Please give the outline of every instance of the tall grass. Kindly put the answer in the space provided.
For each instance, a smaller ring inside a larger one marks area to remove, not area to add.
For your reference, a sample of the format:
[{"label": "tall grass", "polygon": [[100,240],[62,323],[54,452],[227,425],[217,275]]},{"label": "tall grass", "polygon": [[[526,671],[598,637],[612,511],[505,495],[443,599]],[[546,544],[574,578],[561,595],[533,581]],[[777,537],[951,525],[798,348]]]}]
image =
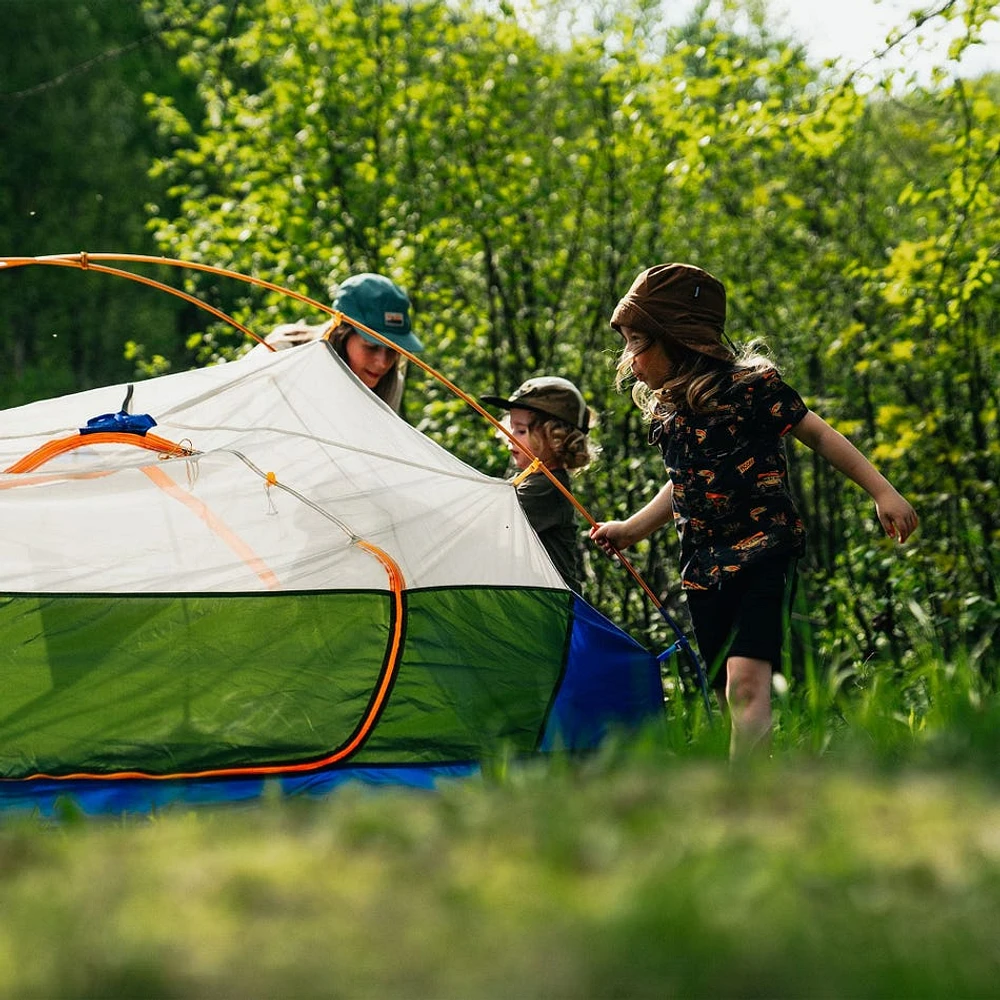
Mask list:
[{"label": "tall grass", "polygon": [[[993,684],[999,665],[989,640],[946,653],[931,625],[902,655],[886,643],[855,659],[842,650],[830,657],[825,637],[848,627],[841,621],[821,628],[800,613],[789,616],[782,668],[773,685],[774,728],[773,747],[775,754],[801,756],[859,756],[875,761],[935,761],[992,766],[1000,749],[1000,705]],[[706,712],[691,670],[675,655],[665,665],[666,710],[662,746],[672,756],[723,757],[728,749],[726,720],[714,695],[711,712]]]},{"label": "tall grass", "polygon": [[444,786],[434,794],[349,787],[320,802],[269,798],[251,808],[173,809],[149,818],[75,822],[72,809],[55,825],[29,817],[0,817],[0,997],[560,997],[776,996],[1000,996],[1000,801],[997,796],[1000,702],[981,680],[980,653],[941,663],[929,645],[903,670],[871,660],[825,672],[817,659],[777,695],[773,759],[735,769],[726,762],[726,729],[671,672],[671,696],[662,723],[633,736],[613,738],[595,755],[523,761],[501,756],[482,778]]}]

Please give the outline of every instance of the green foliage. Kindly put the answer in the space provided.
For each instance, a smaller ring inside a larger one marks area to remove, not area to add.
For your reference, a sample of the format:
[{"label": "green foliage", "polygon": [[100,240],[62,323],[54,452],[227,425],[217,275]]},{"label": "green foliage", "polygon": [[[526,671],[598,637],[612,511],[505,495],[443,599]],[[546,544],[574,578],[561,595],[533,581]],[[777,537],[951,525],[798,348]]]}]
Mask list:
[{"label": "green foliage", "polygon": [[[231,24],[223,7],[210,10],[189,38],[175,32],[183,69],[198,81],[204,111],[200,121],[181,115],[169,95],[154,103],[154,115],[176,149],[156,165],[177,208],[153,221],[159,244],[173,255],[232,266],[323,298],[332,283],[354,270],[383,269],[411,291],[432,365],[475,395],[508,391],[531,373],[558,371],[577,382],[601,413],[603,461],[578,480],[582,500],[602,518],[634,508],[656,485],[659,475],[642,442],[643,431],[628,400],[612,392],[610,368],[616,344],[606,325],[610,310],[637,270],[663,255],[701,259],[731,279],[736,293],[756,276],[739,274],[744,261],[762,259],[771,234],[757,226],[732,227],[743,214],[772,226],[784,225],[786,206],[806,203],[795,178],[832,149],[857,100],[833,99],[820,117],[804,96],[815,77],[799,50],[769,36],[759,17],[750,36],[737,32],[735,9],[718,20],[694,20],[672,37],[649,9],[634,18],[624,5],[602,35],[589,33],[556,47],[512,19],[440,4],[297,4],[294,19],[285,0],[240,5]],[[433,379],[412,371],[405,413],[417,426],[484,470],[498,475],[506,465],[506,451]],[[639,593],[595,558],[594,589],[616,615],[654,635],[663,630]],[[268,325],[291,318],[287,303],[257,301],[240,289],[226,305],[237,317]],[[657,544],[640,555],[658,590],[668,586],[670,560]],[[203,355],[211,359],[240,349],[220,331],[210,330]],[[194,276],[190,288],[217,293],[214,280]],[[164,8],[176,19],[185,5]]]},{"label": "green foliage", "polygon": [[[143,89],[170,89],[182,97],[189,89],[135,7],[112,0],[52,4],[15,1],[4,4],[4,68],[0,89],[0,253],[25,256],[100,250],[156,252],[143,226],[146,202],[156,200],[156,187],[147,178],[153,135],[140,98]],[[134,367],[122,356],[125,341],[135,337],[176,362],[185,356],[177,347],[183,316],[174,299],[98,274],[61,273],[52,268],[23,268],[3,274],[0,302],[0,401],[7,406],[133,377]]]}]

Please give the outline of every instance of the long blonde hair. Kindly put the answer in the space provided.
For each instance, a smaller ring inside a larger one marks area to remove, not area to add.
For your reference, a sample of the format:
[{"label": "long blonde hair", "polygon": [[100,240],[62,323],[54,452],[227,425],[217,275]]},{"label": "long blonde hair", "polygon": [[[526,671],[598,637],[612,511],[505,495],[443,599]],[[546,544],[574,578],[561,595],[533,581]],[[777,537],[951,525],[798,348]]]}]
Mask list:
[{"label": "long blonde hair", "polygon": [[741,346],[724,343],[729,357],[719,359],[681,345],[667,336],[640,331],[644,338],[636,350],[623,350],[616,366],[616,388],[621,390],[633,376],[632,359],[655,344],[660,346],[672,366],[671,376],[656,391],[637,381],[632,384],[631,393],[633,399],[647,417],[660,419],[679,410],[695,413],[706,413],[716,408],[721,394],[730,383],[732,374],[759,372],[775,369],[775,363],[767,356],[764,342],[758,339]]}]

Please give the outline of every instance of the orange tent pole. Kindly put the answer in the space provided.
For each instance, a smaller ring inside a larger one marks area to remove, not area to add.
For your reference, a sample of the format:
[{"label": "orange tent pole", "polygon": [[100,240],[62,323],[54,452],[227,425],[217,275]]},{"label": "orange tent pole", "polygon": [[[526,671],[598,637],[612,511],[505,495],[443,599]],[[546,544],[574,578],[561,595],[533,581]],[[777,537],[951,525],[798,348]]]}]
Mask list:
[{"label": "orange tent pole", "polygon": [[[31,257],[0,257],[0,269],[34,265],[73,267],[126,277],[177,295],[207,310],[259,342],[264,340],[221,312],[195,298],[163,284],[125,270],[103,266],[101,262],[108,261],[173,266],[218,275],[267,289],[293,298],[331,316],[348,322],[357,329],[394,350],[437,380],[476,411],[529,457],[592,527],[599,524],[576,498],[532,452],[528,447],[515,441],[513,435],[476,400],[429,364],[364,324],[308,296],[263,279],[207,264],[145,254],[90,252],[83,251],[75,254],[62,254]],[[615,553],[620,563],[633,578],[658,610],[666,617],[662,603],[630,561],[616,549]]]}]

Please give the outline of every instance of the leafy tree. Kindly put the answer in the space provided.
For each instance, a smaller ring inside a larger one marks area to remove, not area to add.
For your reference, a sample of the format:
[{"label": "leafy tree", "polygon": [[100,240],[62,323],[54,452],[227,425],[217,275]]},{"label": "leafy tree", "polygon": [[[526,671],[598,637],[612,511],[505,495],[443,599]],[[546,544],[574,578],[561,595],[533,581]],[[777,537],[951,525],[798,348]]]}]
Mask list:
[{"label": "leafy tree", "polygon": [[[147,176],[153,131],[142,106],[142,90],[184,88],[175,66],[134,5],[105,0],[51,4],[17,0],[4,4],[5,66],[0,97],[0,243],[5,254],[28,256],[109,249],[153,252],[155,248],[145,231],[145,203],[157,195]],[[176,348],[180,311],[173,300],[105,276],[67,273],[51,268],[23,268],[4,273],[0,310],[0,348],[8,361],[0,378],[0,395],[6,405],[131,377],[134,367],[123,356],[123,345],[130,340],[145,342],[151,351],[180,359],[184,353]]]}]

